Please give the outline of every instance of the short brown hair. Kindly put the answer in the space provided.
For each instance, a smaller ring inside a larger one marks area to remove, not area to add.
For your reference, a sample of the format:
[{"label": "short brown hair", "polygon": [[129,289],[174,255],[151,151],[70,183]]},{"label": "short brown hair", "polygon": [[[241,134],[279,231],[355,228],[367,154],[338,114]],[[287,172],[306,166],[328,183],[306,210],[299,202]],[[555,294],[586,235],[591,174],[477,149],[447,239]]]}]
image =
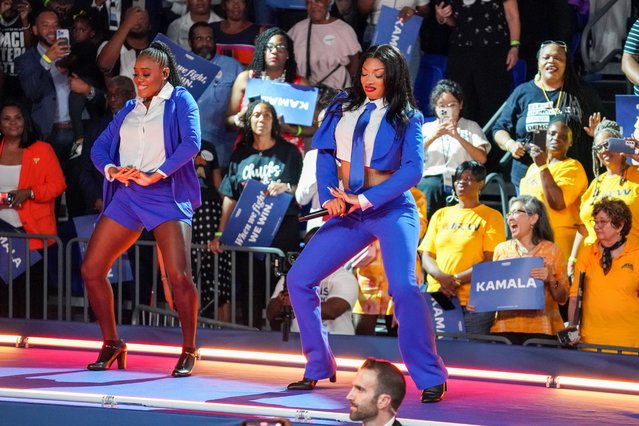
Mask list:
[{"label": "short brown hair", "polygon": [[632,224],[632,214],[630,209],[622,200],[605,197],[594,204],[593,211],[593,218],[600,212],[604,212],[609,216],[612,225],[616,228],[622,227],[621,228],[620,234],[622,238],[627,236],[629,234]]},{"label": "short brown hair", "polygon": [[384,393],[390,395],[392,408],[397,411],[405,396],[406,390],[406,382],[403,373],[394,365],[389,361],[368,357],[359,369],[367,369],[375,371],[377,375],[377,385],[375,391],[376,398]]}]

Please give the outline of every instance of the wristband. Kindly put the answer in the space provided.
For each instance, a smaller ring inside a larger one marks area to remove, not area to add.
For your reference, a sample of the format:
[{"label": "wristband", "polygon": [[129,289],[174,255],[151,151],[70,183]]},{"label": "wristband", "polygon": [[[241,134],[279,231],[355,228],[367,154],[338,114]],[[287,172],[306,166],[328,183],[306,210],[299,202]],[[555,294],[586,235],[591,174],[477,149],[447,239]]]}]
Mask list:
[{"label": "wristband", "polygon": [[52,62],[52,61],[45,53],[44,55],[43,53],[42,58],[47,64],[51,64]]},{"label": "wristband", "polygon": [[222,236],[223,232],[221,231],[216,232],[214,233],[214,237],[218,238],[218,237]]},{"label": "wristband", "polygon": [[287,189],[286,191],[290,193],[292,193],[292,188],[290,183],[287,183]]},{"label": "wristband", "polygon": [[570,258],[569,256],[568,263],[571,264],[576,263],[577,260],[576,257],[571,256]]},{"label": "wristband", "polygon": [[548,164],[543,164],[543,165],[538,167],[539,172],[543,172],[541,171],[546,170],[549,168]]},{"label": "wristband", "polygon": [[302,129],[303,130],[301,126],[299,125],[297,125],[297,133],[295,135],[296,137],[300,137],[302,133]]},{"label": "wristband", "polygon": [[516,144],[517,142],[513,139],[511,139],[507,141],[505,145],[507,151],[510,151],[511,144]]},{"label": "wristband", "polygon": [[35,195],[32,189],[30,191],[30,199],[33,200],[35,199]]},{"label": "wristband", "polygon": [[510,47],[512,47],[519,48],[521,43],[520,42],[519,40],[511,40],[510,43]]}]

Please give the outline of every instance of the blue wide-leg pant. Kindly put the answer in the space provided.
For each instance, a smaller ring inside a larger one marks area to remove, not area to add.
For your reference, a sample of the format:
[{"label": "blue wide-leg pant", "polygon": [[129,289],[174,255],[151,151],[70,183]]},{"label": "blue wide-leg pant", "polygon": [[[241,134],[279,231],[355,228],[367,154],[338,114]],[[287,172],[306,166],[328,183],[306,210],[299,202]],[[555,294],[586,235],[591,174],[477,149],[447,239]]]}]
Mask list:
[{"label": "blue wide-leg pant", "polygon": [[389,285],[389,293],[393,298],[396,317],[399,323],[398,336],[400,351],[408,370],[419,389],[423,389],[444,383],[447,378],[447,372],[441,359],[436,352],[434,329],[425,302],[416,283],[415,272],[419,227],[419,218],[413,197],[407,192],[382,206],[352,213],[343,217],[334,217],[322,226],[304,249],[287,275],[287,283],[291,301],[298,322],[303,351],[307,359],[305,377],[318,380],[332,376],[336,369],[334,357],[329,346],[327,333],[321,322],[320,300],[316,290],[321,280],[342,266],[352,257],[375,239],[379,240],[384,267]]}]

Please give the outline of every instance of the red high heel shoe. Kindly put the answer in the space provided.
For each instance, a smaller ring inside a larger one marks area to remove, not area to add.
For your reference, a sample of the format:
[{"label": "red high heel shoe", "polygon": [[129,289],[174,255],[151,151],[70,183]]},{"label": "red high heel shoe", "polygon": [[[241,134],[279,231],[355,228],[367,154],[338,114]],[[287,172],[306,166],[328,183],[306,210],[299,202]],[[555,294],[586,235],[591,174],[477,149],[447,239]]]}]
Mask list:
[{"label": "red high heel shoe", "polygon": [[121,338],[114,344],[104,342],[97,360],[93,363],[87,365],[87,369],[93,371],[101,371],[109,369],[113,363],[117,359],[118,369],[125,369],[126,365],[127,347],[125,342]]},{"label": "red high heel shoe", "polygon": [[[287,387],[288,390],[312,390],[316,387],[318,380],[307,378],[305,377],[301,380],[296,382],[290,383]],[[336,372],[328,379],[332,383],[336,383]]]}]

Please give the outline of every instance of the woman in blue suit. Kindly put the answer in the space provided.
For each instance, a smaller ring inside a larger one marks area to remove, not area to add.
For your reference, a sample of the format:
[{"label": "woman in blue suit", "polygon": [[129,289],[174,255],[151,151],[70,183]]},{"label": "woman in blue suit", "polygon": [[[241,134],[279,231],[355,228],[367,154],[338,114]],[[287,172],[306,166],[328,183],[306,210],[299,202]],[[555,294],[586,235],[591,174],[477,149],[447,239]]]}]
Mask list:
[{"label": "woman in blue suit", "polygon": [[[406,62],[399,50],[389,45],[371,46],[363,55],[358,78],[350,91],[335,98],[313,140],[313,148],[318,149],[317,176],[320,202],[333,217],[323,225],[297,260],[287,276],[290,297],[299,325],[303,350],[308,360],[303,380],[288,385],[290,390],[311,390],[321,378],[335,379],[336,364],[321,322],[320,303],[316,288],[321,280],[340,267],[350,258],[374,240],[378,239],[399,326],[399,345],[402,356],[413,379],[422,392],[422,402],[435,402],[441,400],[446,389],[447,372],[436,350],[432,322],[416,282],[415,261],[419,230],[419,219],[415,201],[408,190],[421,179],[423,162],[422,114],[416,109]],[[345,190],[339,190],[338,174],[342,176]]]},{"label": "woman in blue suit", "polygon": [[91,154],[94,165],[105,176],[103,196],[104,208],[90,240],[81,270],[91,305],[101,329],[104,344],[96,362],[86,366],[90,370],[107,370],[116,359],[120,368],[125,368],[127,348],[123,340],[118,338],[115,321],[113,293],[106,277],[114,261],[138,239],[143,227],[152,231],[163,258],[165,269],[172,287],[183,334],[183,351],[172,373],[176,377],[190,376],[197,354],[195,343],[198,295],[192,277],[190,264],[191,224],[194,209],[201,205],[199,182],[195,171],[193,159],[200,149],[201,137],[198,105],[181,83],[174,58],[168,46],[160,42],[154,42],[141,52],[134,67],[134,80],[138,93],[137,99],[128,101],[94,143]]}]

